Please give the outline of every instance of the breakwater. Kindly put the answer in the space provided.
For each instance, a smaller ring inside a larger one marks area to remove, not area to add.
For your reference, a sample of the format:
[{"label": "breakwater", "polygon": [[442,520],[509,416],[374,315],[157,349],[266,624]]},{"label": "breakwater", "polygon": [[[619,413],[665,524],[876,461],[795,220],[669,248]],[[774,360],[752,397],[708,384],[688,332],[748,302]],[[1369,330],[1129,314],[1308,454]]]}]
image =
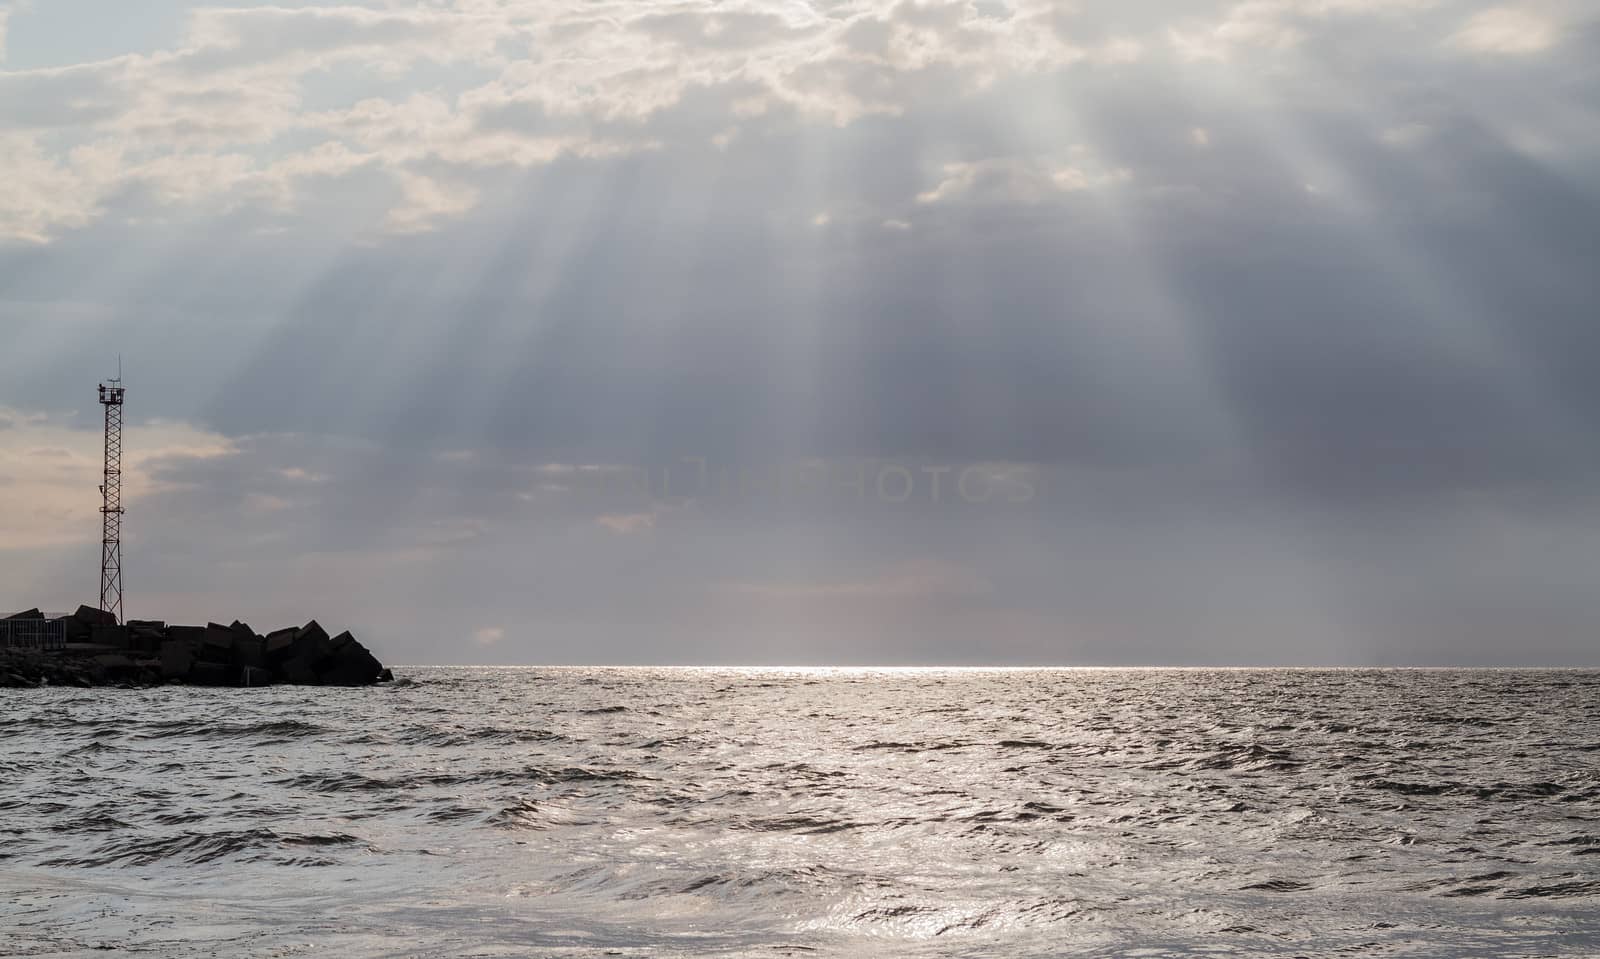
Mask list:
[{"label": "breakwater", "polygon": [[347,630],[331,636],[317,621],[260,635],[244,622],[198,626],[170,625],[162,621],[134,620],[119,625],[109,613],[85,606],[69,616],[48,617],[35,608],[1,621],[0,686],[11,687],[185,684],[248,687],[281,684],[347,686],[369,685],[393,678],[388,669]]}]

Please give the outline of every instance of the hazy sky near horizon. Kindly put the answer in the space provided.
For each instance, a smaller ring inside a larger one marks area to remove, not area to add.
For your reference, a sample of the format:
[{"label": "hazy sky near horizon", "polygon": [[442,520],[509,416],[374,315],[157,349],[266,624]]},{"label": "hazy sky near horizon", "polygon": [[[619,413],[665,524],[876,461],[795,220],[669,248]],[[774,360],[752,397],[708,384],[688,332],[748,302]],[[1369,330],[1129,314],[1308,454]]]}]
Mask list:
[{"label": "hazy sky near horizon", "polygon": [[124,358],[128,389],[127,580],[130,616],[349,626],[391,662],[876,664],[1415,663],[1600,664],[1600,205],[1600,13],[1580,0],[1246,0],[1242,2],[442,0],[355,3],[0,0],[0,607],[70,608],[96,594],[100,435],[94,386]]}]

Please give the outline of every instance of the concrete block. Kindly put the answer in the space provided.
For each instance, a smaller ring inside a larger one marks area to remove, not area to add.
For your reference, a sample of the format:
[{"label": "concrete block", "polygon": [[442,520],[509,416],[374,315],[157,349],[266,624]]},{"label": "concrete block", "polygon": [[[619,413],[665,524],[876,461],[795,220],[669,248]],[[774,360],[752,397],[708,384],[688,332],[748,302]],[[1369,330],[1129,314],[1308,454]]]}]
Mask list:
[{"label": "concrete block", "polygon": [[167,639],[172,640],[180,640],[195,646],[200,645],[204,640],[206,631],[205,627],[171,625],[167,629]]},{"label": "concrete block", "polygon": [[235,651],[232,647],[226,648],[208,645],[201,645],[193,651],[193,658],[195,662],[204,662],[230,666],[236,665]]},{"label": "concrete block", "polygon": [[161,649],[163,679],[186,678],[193,663],[190,646],[186,641],[170,639],[163,643]]},{"label": "concrete block", "polygon": [[322,666],[325,683],[337,685],[367,685],[377,681],[383,669],[381,663],[360,643],[352,638],[334,652]]},{"label": "concrete block", "polygon": [[266,637],[264,646],[266,658],[269,663],[275,664],[280,663],[292,654],[292,649],[298,630],[293,627],[272,632]]},{"label": "concrete block", "polygon": [[251,666],[241,667],[239,685],[243,687],[254,687],[267,686],[273,684],[273,676],[271,672],[262,668]]},{"label": "concrete block", "polygon": [[320,677],[314,666],[313,661],[307,659],[296,657],[285,662],[281,669],[281,673],[286,682],[297,685],[320,685]]},{"label": "concrete block", "polygon": [[93,626],[91,630],[91,643],[109,646],[115,649],[125,650],[130,648],[130,632],[128,628],[123,626]]},{"label": "concrete block", "polygon": [[258,637],[239,637],[234,648],[234,658],[238,665],[247,668],[262,668],[266,666],[265,641]]},{"label": "concrete block", "polygon": [[326,657],[333,649],[327,633],[314,620],[298,631],[292,647],[294,658],[304,659],[309,663],[314,663]]},{"label": "concrete block", "polygon": [[159,653],[162,644],[167,638],[165,629],[155,629],[139,626],[131,626],[128,648],[134,651],[150,653]]},{"label": "concrete block", "polygon": [[230,686],[235,685],[236,670],[224,664],[201,662],[196,662],[191,666],[187,679],[191,684],[205,686]]},{"label": "concrete block", "polygon": [[233,649],[236,639],[236,633],[229,627],[214,623],[208,623],[204,632],[203,642],[205,646],[229,650]]},{"label": "concrete block", "polygon": [[72,618],[77,620],[87,626],[104,625],[117,625],[116,618],[112,613],[84,605],[80,605]]}]

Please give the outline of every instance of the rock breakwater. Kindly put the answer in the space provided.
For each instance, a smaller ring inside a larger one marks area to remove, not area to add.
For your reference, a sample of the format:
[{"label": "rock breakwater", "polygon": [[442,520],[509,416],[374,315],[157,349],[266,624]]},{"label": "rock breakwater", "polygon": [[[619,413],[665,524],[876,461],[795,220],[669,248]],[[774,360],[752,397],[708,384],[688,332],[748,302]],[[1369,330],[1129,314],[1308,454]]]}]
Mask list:
[{"label": "rock breakwater", "polygon": [[[74,615],[50,619],[35,609],[7,618],[13,639],[9,648],[0,648],[0,686],[16,688],[49,685],[99,686],[106,685],[140,686],[167,683],[247,687],[281,684],[339,686],[362,686],[393,679],[389,670],[347,630],[332,636],[314,620],[302,626],[280,629],[263,635],[237,620],[228,625],[184,626],[137,619],[121,625],[108,612],[82,606]],[[18,643],[16,636],[27,636],[28,642]]]}]

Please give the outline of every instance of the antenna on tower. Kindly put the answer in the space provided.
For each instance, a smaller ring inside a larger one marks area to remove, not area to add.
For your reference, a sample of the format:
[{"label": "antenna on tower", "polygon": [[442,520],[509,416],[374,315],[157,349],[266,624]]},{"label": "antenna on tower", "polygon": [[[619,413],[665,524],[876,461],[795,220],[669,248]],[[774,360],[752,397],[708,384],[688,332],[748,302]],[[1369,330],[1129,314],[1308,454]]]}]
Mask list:
[{"label": "antenna on tower", "polygon": [[103,527],[99,609],[112,613],[118,623],[123,621],[123,592],[120,543],[120,529],[123,510],[121,503],[121,462],[124,389],[122,385],[121,357],[119,353],[117,378],[99,385],[99,402],[104,408],[104,470],[101,490],[103,498]]}]

